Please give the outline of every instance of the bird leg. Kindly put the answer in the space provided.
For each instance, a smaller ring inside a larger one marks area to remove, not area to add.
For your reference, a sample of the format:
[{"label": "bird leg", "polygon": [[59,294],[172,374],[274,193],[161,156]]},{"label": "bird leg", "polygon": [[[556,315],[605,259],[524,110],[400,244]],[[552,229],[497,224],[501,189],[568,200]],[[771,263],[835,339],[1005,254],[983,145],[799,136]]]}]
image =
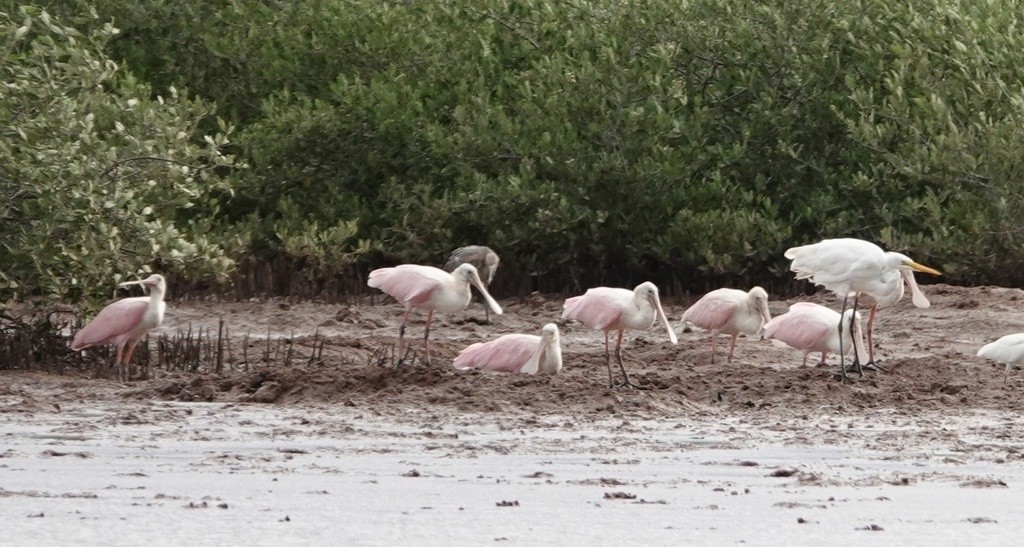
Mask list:
[{"label": "bird leg", "polygon": [[407,308],[403,318],[403,321],[399,328],[399,339],[397,348],[395,354],[397,358],[394,363],[393,368],[397,370],[403,363],[406,356],[404,338],[405,329],[412,308]]},{"label": "bird leg", "polygon": [[615,387],[612,375],[610,364],[610,355],[609,346],[608,333],[609,332],[605,331],[605,348],[606,364],[608,372],[609,380],[609,390]]},{"label": "bird leg", "polygon": [[[853,304],[853,312],[849,324],[849,331],[851,334],[851,341],[853,338],[853,334],[855,331],[854,327],[856,322],[856,317],[859,298],[855,297]],[[860,377],[863,377],[863,368],[859,360],[859,355],[854,344],[853,363],[854,370],[858,373]]]},{"label": "bird leg", "polygon": [[138,339],[128,345],[120,367],[118,372],[120,381],[125,384],[130,378],[130,360],[139,341]]},{"label": "bird leg", "polygon": [[711,364],[713,365],[715,362],[715,355],[716,343],[718,335],[718,331],[712,332],[711,341]]},{"label": "bird leg", "polygon": [[424,338],[424,345],[426,357],[426,362],[429,367],[431,363],[429,349],[429,337],[430,327],[432,320],[433,310],[431,309],[428,314],[425,331]]},{"label": "bird leg", "polygon": [[873,325],[877,310],[877,303],[871,307],[867,324],[867,340],[869,355],[869,362],[863,366],[865,368],[885,372],[880,366],[875,363],[873,353]]},{"label": "bird leg", "polygon": [[119,382],[120,380],[120,370],[122,359],[125,349],[125,345],[121,344],[118,344],[116,354],[114,366]]},{"label": "bird leg", "polygon": [[843,346],[843,340],[842,317],[845,313],[848,303],[849,295],[844,295],[842,311],[840,312],[841,318],[838,326],[840,363],[840,376],[843,383],[847,383],[848,379],[846,374],[845,359],[845,354]]},{"label": "bird leg", "polygon": [[619,333],[615,352],[618,364],[619,364],[624,380],[622,387],[630,389],[648,389],[632,383],[629,379],[624,366],[621,354],[621,345],[624,333],[622,329]]},{"label": "bird leg", "polygon": [[732,335],[730,349],[727,359],[727,363],[731,363],[733,356],[736,343],[739,334]]}]

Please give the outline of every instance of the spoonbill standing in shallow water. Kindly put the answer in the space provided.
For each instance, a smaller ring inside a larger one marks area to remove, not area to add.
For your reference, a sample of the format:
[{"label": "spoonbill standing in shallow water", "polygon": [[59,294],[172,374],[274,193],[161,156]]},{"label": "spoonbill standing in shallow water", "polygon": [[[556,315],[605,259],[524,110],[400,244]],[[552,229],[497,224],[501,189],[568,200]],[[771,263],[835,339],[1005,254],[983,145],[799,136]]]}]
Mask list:
[{"label": "spoonbill standing in shallow water", "polygon": [[[484,286],[488,288],[492,282],[500,261],[498,255],[487,246],[471,245],[458,248],[452,252],[443,268],[446,272],[453,272],[460,264],[468,263],[476,267]],[[486,302],[484,306],[486,323],[490,324],[489,314],[490,310]]]},{"label": "spoonbill standing in shallow water", "polygon": [[471,299],[470,285],[475,286],[483,296],[488,306],[497,314],[501,314],[502,310],[483,285],[475,267],[470,264],[462,264],[451,273],[429,266],[405,264],[399,266],[374,270],[369,275],[368,286],[378,288],[404,304],[406,310],[399,331],[396,368],[404,361],[404,332],[412,307],[429,311],[424,336],[424,345],[427,364],[430,365],[429,340],[430,327],[434,311],[445,313],[453,313],[466,308]]},{"label": "spoonbill standing in shallow water", "polygon": [[[791,269],[798,279],[806,279],[833,292],[843,300],[843,313],[846,309],[850,298],[854,297],[853,308],[856,312],[860,296],[866,295],[878,301],[896,301],[895,293],[902,290],[902,284],[905,279],[911,287],[914,303],[919,307],[925,307],[929,305],[913,278],[913,270],[940,276],[939,271],[917,263],[903,254],[884,251],[875,244],[858,239],[845,238],[841,239],[829,239],[813,244],[788,249],[784,256],[792,260]],[[857,372],[861,371],[860,358],[855,354],[853,364]],[[873,313],[869,321],[869,339],[873,326]],[[844,366],[843,357],[844,352],[840,352],[841,366]],[[875,366],[872,361],[868,365]]]},{"label": "spoonbill standing in shallow water", "polygon": [[[803,365],[806,365],[808,355],[813,352],[821,352],[821,364],[825,364],[827,353],[849,352],[853,348],[861,358],[865,358],[863,330],[861,328],[860,314],[850,309],[842,316],[837,312],[826,307],[813,303],[802,302],[791,305],[788,312],[769,321],[764,327],[764,337],[803,351]],[[842,328],[843,344],[840,343],[839,332],[835,326],[838,322]],[[849,327],[853,325],[853,337]],[[840,373],[845,377],[845,369]]]},{"label": "spoonbill standing in shallow water", "polygon": [[496,371],[515,372],[530,374],[559,372],[562,367],[562,360],[559,330],[555,324],[549,323],[542,328],[540,336],[524,334],[506,334],[492,341],[475,343],[463,349],[452,364],[456,369],[465,370],[472,368]]},{"label": "spoonbill standing in shallow water", "polygon": [[97,316],[76,333],[71,344],[72,350],[78,351],[94,346],[112,344],[117,348],[115,364],[119,381],[124,382],[128,380],[128,368],[131,357],[138,342],[151,330],[162,325],[166,305],[163,300],[166,292],[166,283],[164,277],[158,274],[154,274],[143,280],[124,282],[117,285],[122,288],[134,285],[141,285],[150,289],[150,296],[125,298],[110,304],[103,308]]},{"label": "spoonbill standing in shallow water", "polygon": [[583,295],[567,299],[564,304],[562,318],[576,319],[593,328],[604,331],[605,339],[605,354],[609,377],[609,388],[615,387],[612,377],[608,336],[611,331],[618,331],[615,354],[624,379],[623,387],[637,388],[629,379],[624,367],[621,355],[621,346],[624,332],[629,329],[649,329],[656,319],[660,318],[667,331],[672,344],[677,344],[677,337],[670,326],[661,306],[658,289],[653,283],[646,282],[639,285],[632,291],[626,289],[605,287],[591,288]]},{"label": "spoonbill standing in shallow water", "polygon": [[1024,333],[1017,333],[1004,336],[999,339],[984,346],[977,352],[978,356],[995,360],[1006,364],[1004,375],[1004,384],[1006,384],[1009,372],[1014,364],[1024,364]]},{"label": "spoonbill standing in shallow water", "polygon": [[681,320],[700,328],[711,331],[711,361],[714,365],[716,341],[720,334],[731,335],[731,342],[727,362],[731,362],[739,333],[756,334],[766,322],[772,320],[768,307],[768,294],[762,287],[753,287],[748,293],[738,289],[722,288],[709,292],[683,313]]}]

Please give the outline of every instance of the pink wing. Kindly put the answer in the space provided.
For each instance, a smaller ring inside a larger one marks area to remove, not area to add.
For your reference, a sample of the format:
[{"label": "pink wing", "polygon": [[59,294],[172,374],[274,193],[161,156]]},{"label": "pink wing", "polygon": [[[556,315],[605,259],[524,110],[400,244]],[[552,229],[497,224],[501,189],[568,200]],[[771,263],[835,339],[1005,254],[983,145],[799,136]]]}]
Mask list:
[{"label": "pink wing", "polygon": [[520,372],[540,343],[541,336],[521,334],[506,334],[492,341],[473,344],[462,350],[452,363],[455,368],[464,370],[471,368],[508,372]]},{"label": "pink wing", "polygon": [[827,339],[838,328],[839,320],[837,316],[834,325],[830,325],[818,314],[808,312],[812,310],[794,304],[788,313],[778,316],[767,323],[764,328],[764,335],[766,339],[777,339],[794,348],[811,351],[817,351],[825,345]]},{"label": "pink wing", "polygon": [[709,293],[684,312],[681,321],[688,322],[700,328],[710,330],[720,330],[733,318],[739,303],[734,299],[726,297],[726,293],[717,290]]},{"label": "pink wing", "polygon": [[369,272],[368,286],[379,289],[402,302],[414,305],[422,303],[429,299],[431,295],[443,283],[437,273],[449,276],[446,272],[436,268],[425,266],[407,264],[391,268],[382,268]]},{"label": "pink wing", "polygon": [[98,315],[75,335],[71,348],[76,351],[92,346],[110,343],[117,336],[128,333],[142,321],[150,301],[150,297],[134,297],[120,300],[109,305],[102,309]]},{"label": "pink wing", "polygon": [[623,312],[623,292],[628,294],[627,298],[632,298],[632,291],[603,287],[589,289],[584,295],[565,300],[562,318],[571,318],[582,322],[587,325],[600,330],[605,330],[618,322]]}]

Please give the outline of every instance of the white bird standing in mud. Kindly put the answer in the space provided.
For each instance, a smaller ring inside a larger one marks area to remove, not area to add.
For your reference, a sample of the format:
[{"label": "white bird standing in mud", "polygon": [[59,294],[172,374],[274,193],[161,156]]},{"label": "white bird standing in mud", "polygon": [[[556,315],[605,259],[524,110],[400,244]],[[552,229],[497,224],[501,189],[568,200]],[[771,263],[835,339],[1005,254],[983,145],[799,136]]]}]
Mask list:
[{"label": "white bird standing in mud", "polygon": [[399,331],[399,340],[396,352],[398,358],[395,364],[396,368],[401,365],[405,357],[404,334],[410,311],[414,308],[429,310],[424,336],[425,361],[430,365],[429,338],[430,326],[434,312],[453,313],[467,307],[471,299],[471,285],[478,289],[491,309],[497,314],[501,314],[502,310],[483,285],[475,267],[470,264],[459,265],[451,274],[435,267],[410,264],[404,264],[399,266],[374,270],[369,275],[368,286],[378,288],[404,304],[406,310]]},{"label": "white bird standing in mud", "polygon": [[609,337],[610,331],[618,331],[615,354],[624,379],[623,387],[634,389],[639,387],[631,383],[625,370],[621,354],[621,346],[624,332],[629,329],[649,329],[656,319],[660,318],[667,331],[672,344],[677,344],[677,338],[668,321],[661,306],[658,289],[653,283],[646,282],[639,285],[632,291],[626,289],[605,287],[591,288],[583,295],[567,299],[563,306],[562,318],[574,319],[604,332],[606,364],[609,376],[609,388],[615,387],[610,364]]},{"label": "white bird standing in mud", "polygon": [[[872,313],[869,319],[868,336],[870,341],[875,309],[879,302],[894,303],[903,295],[902,284],[904,280],[911,286],[914,304],[919,307],[928,307],[928,302],[914,281],[913,270],[940,276],[938,271],[915,262],[903,254],[884,251],[876,245],[859,239],[846,238],[842,239],[829,239],[813,244],[788,249],[784,256],[792,260],[791,269],[798,279],[806,279],[833,292],[843,300],[843,313],[853,296],[853,310],[857,309],[859,299],[864,295],[872,298]],[[862,374],[860,358],[855,353],[853,365],[858,372]],[[840,352],[840,360],[843,367],[843,352]],[[842,328],[837,326],[837,333]],[[872,361],[868,365],[875,366]],[[869,358],[873,358],[873,351]]]},{"label": "white bird standing in mud", "polygon": [[754,287],[748,292],[735,289],[723,288],[709,292],[684,312],[681,319],[684,323],[689,323],[699,328],[711,331],[711,363],[714,364],[716,341],[720,334],[731,335],[731,343],[727,363],[732,360],[737,339],[740,333],[749,334],[756,334],[764,324],[772,319],[768,307],[768,294],[762,287]]},{"label": "white bird standing in mud", "polygon": [[984,346],[977,352],[977,356],[995,360],[1006,364],[1004,375],[1004,386],[1007,382],[1008,376],[1010,370],[1014,364],[1024,364],[1024,333],[1017,333],[1004,336],[999,339]]},{"label": "white bird standing in mud", "polygon": [[463,349],[453,362],[454,368],[461,370],[474,368],[494,371],[515,372],[528,374],[547,373],[558,373],[562,367],[562,356],[559,330],[555,324],[549,323],[542,328],[540,336],[516,333],[503,335],[492,341],[475,343]]},{"label": "white bird standing in mud", "polygon": [[[446,272],[452,272],[462,264],[471,264],[476,268],[485,287],[489,288],[492,282],[500,262],[498,255],[488,247],[477,245],[469,245],[457,249],[451,253],[443,268]],[[490,310],[489,306],[484,302],[485,316],[485,323],[490,324],[489,314]]]},{"label": "white bird standing in mud", "polygon": [[115,366],[119,382],[127,382],[129,375],[129,362],[138,343],[148,332],[162,324],[166,306],[163,300],[166,292],[166,281],[160,274],[154,274],[143,280],[119,283],[118,287],[124,288],[133,285],[139,285],[150,288],[150,296],[125,298],[110,304],[103,308],[98,315],[75,335],[71,345],[72,350],[79,351],[93,346],[111,344],[116,346]]},{"label": "white bird standing in mud", "polygon": [[[853,348],[861,358],[866,358],[860,314],[848,309],[843,316],[831,309],[814,303],[801,302],[791,305],[788,312],[769,321],[764,328],[764,338],[774,342],[778,342],[803,351],[803,365],[806,365],[808,355],[813,352],[821,352],[821,364],[826,364],[827,353],[849,352]],[[838,322],[842,331],[842,341],[835,326]],[[841,377],[845,378],[846,370],[841,366]],[[851,337],[850,325],[854,325]]]}]

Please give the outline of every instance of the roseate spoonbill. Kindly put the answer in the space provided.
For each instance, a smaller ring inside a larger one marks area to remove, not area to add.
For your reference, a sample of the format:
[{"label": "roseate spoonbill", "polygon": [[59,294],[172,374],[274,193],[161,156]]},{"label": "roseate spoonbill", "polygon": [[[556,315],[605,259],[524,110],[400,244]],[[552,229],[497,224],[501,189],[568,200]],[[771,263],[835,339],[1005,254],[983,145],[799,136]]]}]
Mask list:
[{"label": "roseate spoonbill", "polygon": [[117,349],[115,364],[119,382],[127,381],[129,362],[138,342],[151,330],[162,325],[166,305],[163,300],[166,292],[166,283],[164,277],[158,274],[154,274],[143,280],[124,282],[117,285],[122,288],[137,284],[150,289],[149,296],[125,298],[110,304],[103,308],[97,316],[76,333],[71,345],[72,350],[78,351],[93,346],[111,344],[115,345]]},{"label": "roseate spoonbill", "polygon": [[977,352],[978,356],[995,360],[1006,364],[1004,375],[1004,386],[1008,378],[1008,374],[1013,365],[1024,363],[1024,333],[1017,333],[1004,336],[999,339],[984,346]]},{"label": "roseate spoonbill", "polygon": [[[476,267],[485,287],[489,288],[500,262],[498,255],[490,247],[475,245],[471,245],[458,248],[452,252],[443,268],[446,272],[452,272],[461,264],[468,263]],[[489,314],[491,309],[484,302],[485,316],[485,323],[490,324]]]},{"label": "roseate spoonbill", "polygon": [[639,285],[633,290],[603,287],[591,288],[583,295],[567,299],[564,304],[562,318],[575,319],[604,332],[606,363],[609,375],[609,388],[615,387],[612,377],[608,336],[611,331],[618,331],[615,354],[624,378],[623,388],[637,388],[629,379],[624,367],[621,355],[621,346],[624,333],[627,329],[649,329],[659,317],[667,331],[672,344],[677,344],[677,337],[670,326],[661,306],[658,289],[653,283],[646,282]]},{"label": "roseate spoonbill", "polygon": [[506,334],[492,341],[476,343],[464,348],[452,363],[456,369],[464,370],[475,368],[487,370],[532,374],[543,373],[558,373],[562,367],[562,360],[559,330],[555,324],[549,323],[542,328],[540,336],[524,334]]},{"label": "roseate spoonbill", "polygon": [[[941,276],[939,271],[917,263],[903,254],[884,251],[875,244],[857,239],[843,238],[839,239],[827,239],[817,243],[788,249],[784,256],[792,260],[791,269],[798,279],[806,279],[833,292],[842,299],[844,313],[851,296],[853,296],[853,310],[857,309],[859,296],[866,295],[878,300],[895,302],[898,298],[893,299],[897,291],[903,290],[901,286],[904,279],[908,281],[914,294],[914,304],[924,308],[928,303],[913,280],[912,270]],[[859,372],[861,368],[860,358],[855,353],[853,365]],[[873,323],[873,316],[869,321],[869,338]],[[843,367],[843,352],[840,352],[840,360]]]},{"label": "roseate spoonbill", "polygon": [[430,326],[434,312],[451,313],[464,309],[471,300],[470,284],[474,286],[480,291],[489,307],[497,314],[502,314],[502,309],[486,290],[475,267],[470,264],[462,264],[451,273],[429,266],[404,264],[394,267],[377,269],[369,273],[368,285],[381,290],[403,303],[406,309],[399,331],[399,341],[397,352],[399,358],[395,364],[396,369],[404,360],[404,332],[412,308],[428,310],[424,340],[426,360],[430,365],[429,342]]},{"label": "roseate spoonbill", "polygon": [[731,362],[739,333],[752,334],[759,332],[763,324],[772,319],[768,307],[768,294],[763,288],[756,286],[748,292],[736,289],[722,288],[709,292],[684,312],[681,319],[699,328],[711,331],[711,362],[714,363],[717,336],[724,334],[731,336],[731,343],[727,361]]},{"label": "roseate spoonbill", "polygon": [[[769,321],[764,327],[764,337],[803,351],[803,365],[806,365],[808,355],[813,352],[822,352],[820,364],[825,364],[827,353],[849,352],[852,348],[863,358],[865,354],[860,314],[850,309],[842,315],[824,306],[812,303],[802,302],[791,305],[788,312]],[[842,327],[843,344],[840,343],[840,336],[835,326],[837,322]],[[841,374],[844,379],[846,375],[845,368],[841,366]],[[853,325],[852,336],[849,325]]]}]

